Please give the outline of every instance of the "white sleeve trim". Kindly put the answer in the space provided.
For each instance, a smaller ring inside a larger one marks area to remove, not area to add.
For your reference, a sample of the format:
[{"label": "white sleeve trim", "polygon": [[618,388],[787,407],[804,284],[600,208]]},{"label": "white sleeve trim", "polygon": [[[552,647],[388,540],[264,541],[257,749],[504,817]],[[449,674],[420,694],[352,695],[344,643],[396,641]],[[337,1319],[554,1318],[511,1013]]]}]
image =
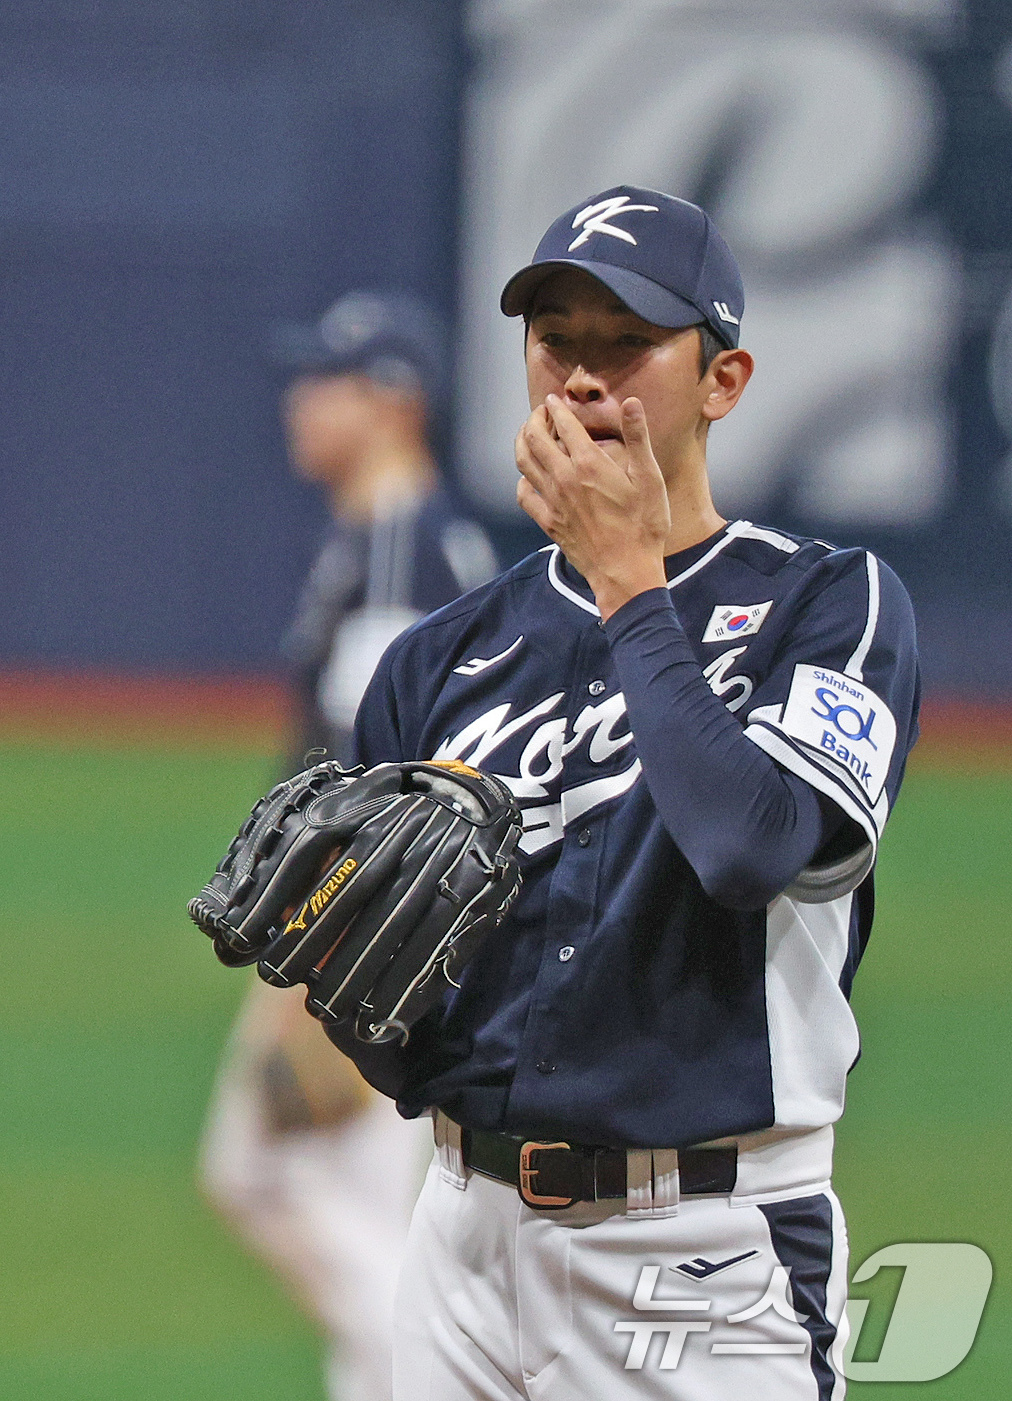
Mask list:
[{"label": "white sleeve trim", "polygon": [[764,542],[771,545],[787,554],[796,553],[800,547],[798,543],[789,539],[778,532],[766,528],[758,527],[748,522],[742,522],[742,527],[738,532],[740,537]]},{"label": "white sleeve trim", "polygon": [[839,806],[868,832],[869,839],[876,843],[880,834],[873,811],[855,798],[845,783],[843,772],[837,777],[835,773],[826,771],[799,751],[787,737],[763,724],[747,725],[743,733],[776,761],[837,802]]},{"label": "white sleeve trim", "polygon": [[866,832],[869,841],[854,853],[827,866],[806,868],[785,893],[789,896],[805,903],[821,903],[836,899],[854,889],[867,875],[874,865],[879,834],[873,817],[862,804],[858,803],[836,778],[805,758],[781,735],[762,724],[746,726],[743,734],[779,764],[831,799]]},{"label": "white sleeve trim", "polygon": [[858,680],[863,680],[863,669],[877,626],[880,607],[880,584],[877,558],[870,553],[866,553],[866,563],[868,583],[868,614],[865,628],[857,647],[844,668],[844,674],[851,676]]},{"label": "white sleeve trim", "polygon": [[810,904],[828,903],[852,892],[866,877],[874,866],[875,850],[871,843],[866,843],[843,858],[822,866],[813,865],[800,872],[796,879],[783,891],[784,895],[801,903]]},{"label": "white sleeve trim", "polygon": [[[842,768],[832,760],[794,738],[790,737],[788,741],[797,751],[803,753],[805,759],[823,769],[849,792],[856,797],[863,807],[871,812],[875,820],[877,829],[880,834],[884,827],[885,818],[879,821],[878,816],[880,805],[885,801],[885,812],[888,813],[888,799],[884,785],[878,800],[872,805],[868,795],[848,769]],[[779,727],[774,724],[773,728],[779,731]]]}]

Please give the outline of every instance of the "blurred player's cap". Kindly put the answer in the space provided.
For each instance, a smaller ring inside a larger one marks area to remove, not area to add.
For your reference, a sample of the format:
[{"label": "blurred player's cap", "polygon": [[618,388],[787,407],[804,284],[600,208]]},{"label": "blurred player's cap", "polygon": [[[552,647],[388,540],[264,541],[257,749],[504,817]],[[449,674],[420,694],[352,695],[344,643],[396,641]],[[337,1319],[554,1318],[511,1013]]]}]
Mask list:
[{"label": "blurred player's cap", "polygon": [[274,328],[272,344],[275,362],[295,374],[363,374],[380,383],[399,388],[420,389],[432,405],[439,405],[445,382],[445,330],[427,305],[406,293],[352,291],[340,298],[314,323],[282,323]]},{"label": "blurred player's cap", "polygon": [[624,185],[605,190],[573,207],[554,222],[539,243],[532,262],[507,281],[500,304],[507,317],[525,314],[540,284],[555,271],[575,266],[596,277],[638,315],[653,324],[673,329],[706,322],[725,347],[737,347],[744,304],[743,284],[736,260],[707,214],[694,204],[654,190]]}]

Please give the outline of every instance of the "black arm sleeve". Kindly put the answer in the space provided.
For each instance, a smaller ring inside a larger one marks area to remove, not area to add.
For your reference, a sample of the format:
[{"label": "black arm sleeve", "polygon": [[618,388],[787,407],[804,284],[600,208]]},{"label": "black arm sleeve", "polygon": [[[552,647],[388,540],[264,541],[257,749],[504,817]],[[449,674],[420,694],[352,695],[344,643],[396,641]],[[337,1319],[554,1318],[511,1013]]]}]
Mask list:
[{"label": "black arm sleeve", "polygon": [[713,900],[735,909],[759,909],[784,891],[822,848],[850,825],[840,809],[801,779],[784,771],[745,735],[741,725],[709,687],[684,632],[667,589],[657,588],[637,595],[607,620],[606,630],[648,788],[666,828]]}]

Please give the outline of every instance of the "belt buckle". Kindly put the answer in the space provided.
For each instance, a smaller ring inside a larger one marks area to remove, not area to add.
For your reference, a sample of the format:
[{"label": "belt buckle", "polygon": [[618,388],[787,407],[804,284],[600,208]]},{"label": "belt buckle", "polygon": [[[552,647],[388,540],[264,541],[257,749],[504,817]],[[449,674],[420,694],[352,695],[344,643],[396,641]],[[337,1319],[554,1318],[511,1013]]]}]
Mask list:
[{"label": "belt buckle", "polygon": [[520,1149],[519,1160],[519,1177],[518,1190],[522,1201],[531,1208],[542,1210],[560,1209],[570,1206],[578,1199],[574,1197],[560,1197],[538,1194],[534,1189],[534,1180],[538,1175],[539,1169],[532,1166],[530,1160],[533,1151],[548,1151],[556,1149],[570,1150],[570,1144],[563,1142],[548,1143],[533,1141],[525,1141]]}]

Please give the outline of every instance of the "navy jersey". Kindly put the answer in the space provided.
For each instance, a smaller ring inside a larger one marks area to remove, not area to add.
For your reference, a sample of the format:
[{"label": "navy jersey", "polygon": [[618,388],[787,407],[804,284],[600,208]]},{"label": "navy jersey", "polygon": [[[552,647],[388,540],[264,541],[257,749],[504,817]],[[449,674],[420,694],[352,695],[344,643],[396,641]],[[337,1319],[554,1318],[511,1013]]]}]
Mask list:
[{"label": "navy jersey", "polygon": [[444,488],[417,498],[405,493],[372,523],[337,516],[305,584],[294,619],[281,646],[290,665],[300,708],[298,729],[288,771],[303,769],[307,750],[321,748],[343,763],[350,758],[352,724],[363,692],[386,645],[413,622],[492,577],[499,567],[487,536]]},{"label": "navy jersey", "polygon": [[[917,669],[911,606],[897,578],[872,556],[736,522],[702,544],[667,560],[669,587],[638,595],[603,624],[588,586],[553,545],[413,627],[387,651],[358,712],[357,749],[361,763],[420,758],[459,759],[502,777],[523,807],[522,891],[508,920],[465,969],[460,990],[414,1029],[408,1047],[371,1049],[362,1066],[411,1115],[434,1103],[463,1125],[622,1146],[676,1147],[770,1127],[819,1127],[842,1112],[846,1074],[858,1055],[858,1034],[848,1003],[850,981],[869,932],[874,851],[916,733]],[[781,785],[791,782],[839,819],[838,839],[754,906],[710,894],[686,854],[709,849],[743,801],[733,781],[721,781],[696,805],[671,801],[671,776],[723,726],[738,764],[762,767]],[[675,682],[680,648],[705,703],[688,722]]]}]

